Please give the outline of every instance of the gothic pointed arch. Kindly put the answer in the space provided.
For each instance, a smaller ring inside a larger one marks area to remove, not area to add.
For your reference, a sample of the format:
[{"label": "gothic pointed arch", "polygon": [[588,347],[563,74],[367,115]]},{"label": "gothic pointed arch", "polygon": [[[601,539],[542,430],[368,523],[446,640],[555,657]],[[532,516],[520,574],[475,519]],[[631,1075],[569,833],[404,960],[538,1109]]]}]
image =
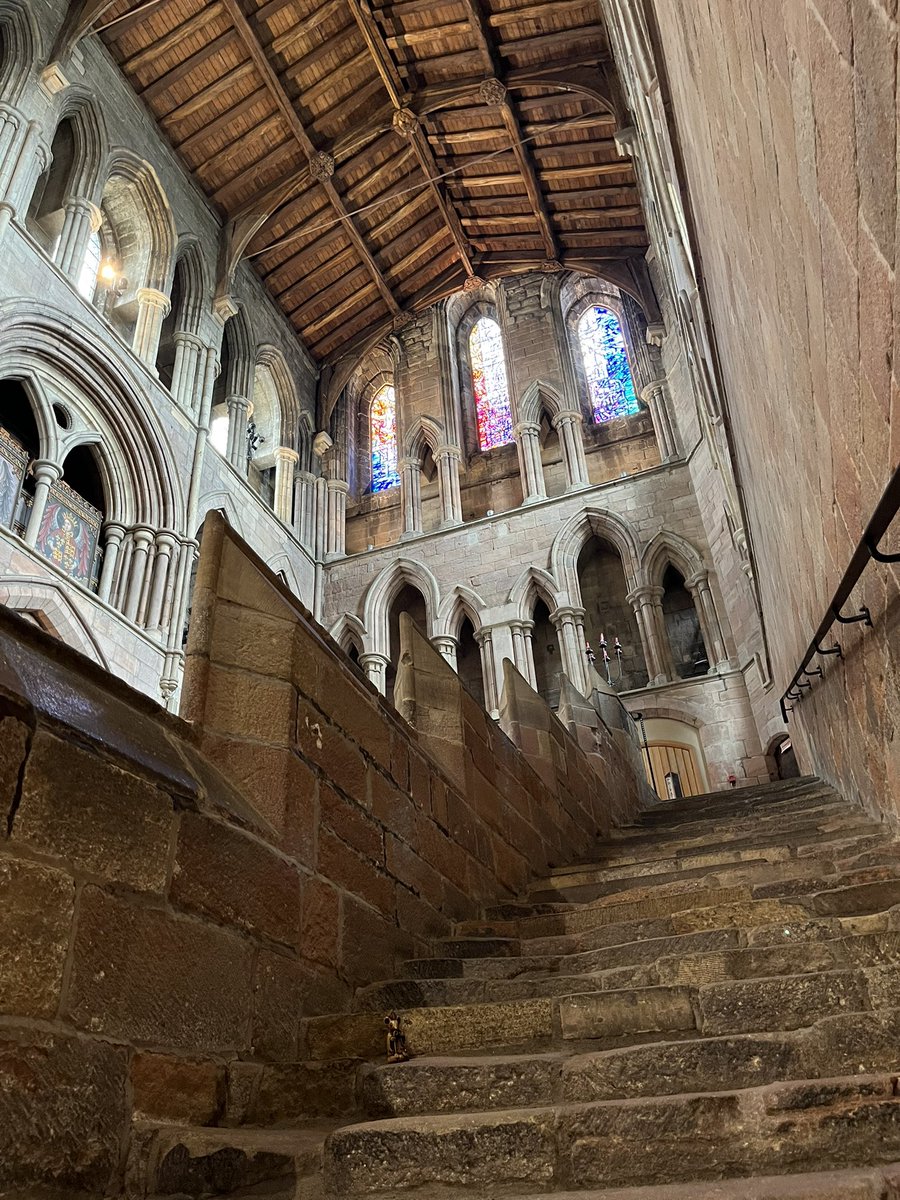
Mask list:
[{"label": "gothic pointed arch", "polygon": [[480,595],[473,589],[464,585],[457,585],[442,601],[435,624],[434,636],[458,637],[460,627],[465,619],[469,620],[476,635],[483,625],[481,614],[486,606]]},{"label": "gothic pointed arch", "polygon": [[556,580],[551,572],[534,566],[529,566],[520,574],[507,595],[507,603],[515,608],[518,619],[529,620],[537,598],[543,600],[552,615],[565,601]]},{"label": "gothic pointed arch", "polygon": [[345,653],[349,653],[351,646],[355,646],[358,656],[366,653],[368,637],[366,628],[362,621],[355,614],[343,613],[334,623],[329,631],[331,637],[341,648]]},{"label": "gothic pointed arch", "polygon": [[628,587],[634,588],[639,581],[640,559],[637,533],[624,518],[608,511],[592,507],[574,515],[557,534],[551,547],[550,564],[552,574],[561,581],[570,603],[577,603],[580,592],[578,577],[578,558],[585,543],[592,537],[596,537],[612,546],[620,556]]},{"label": "gothic pointed arch", "polygon": [[686,580],[707,571],[702,555],[687,539],[671,530],[663,529],[654,536],[644,549],[641,561],[642,582],[651,586],[660,585],[667,566],[671,563]]},{"label": "gothic pointed arch", "polygon": [[40,32],[27,6],[17,0],[1,0],[0,5],[0,101],[16,105],[32,70],[42,56]]},{"label": "gothic pointed arch", "polygon": [[0,604],[30,618],[48,633],[82,653],[109,672],[110,664],[88,620],[83,616],[62,584],[52,581],[5,576],[0,578]]},{"label": "gothic pointed arch", "polygon": [[363,600],[363,623],[369,633],[371,651],[385,655],[389,654],[389,638],[388,621],[390,606],[395,596],[406,584],[410,584],[420,592],[424,600],[427,626],[426,636],[431,636],[440,606],[440,595],[438,583],[432,572],[423,564],[404,556],[384,568],[368,587]]},{"label": "gothic pointed arch", "polygon": [[120,269],[127,281],[126,299],[143,287],[167,294],[175,262],[177,235],[170,205],[156,171],[142,158],[130,150],[118,148],[111,154],[101,200],[103,219],[112,227],[118,252]]},{"label": "gothic pointed arch", "polygon": [[518,420],[538,424],[544,411],[551,419],[567,408],[559,392],[550,385],[540,380],[534,380],[528,385],[519,402],[518,413]]},{"label": "gothic pointed arch", "polygon": [[[68,88],[62,93],[54,127],[54,134],[63,122],[67,123],[72,132],[73,146],[71,169],[63,189],[63,198],[80,197],[96,202],[98,200],[108,173],[109,143],[105,120],[95,97],[88,89],[75,85]],[[48,169],[52,171],[52,162]]]},{"label": "gothic pointed arch", "polygon": [[500,310],[494,299],[494,287],[485,287],[480,297],[463,309],[464,292],[460,301],[448,301],[447,313],[454,335],[459,383],[463,434],[466,453],[470,456],[513,443],[513,425],[511,383]]}]

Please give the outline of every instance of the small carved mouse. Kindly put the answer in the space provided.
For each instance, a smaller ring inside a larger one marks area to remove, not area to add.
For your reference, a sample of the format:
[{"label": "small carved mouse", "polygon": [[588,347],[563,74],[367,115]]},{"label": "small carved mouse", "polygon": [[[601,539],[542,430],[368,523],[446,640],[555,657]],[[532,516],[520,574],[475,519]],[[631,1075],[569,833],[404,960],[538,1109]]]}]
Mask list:
[{"label": "small carved mouse", "polygon": [[386,1042],[387,1046],[387,1062],[391,1064],[405,1062],[411,1057],[406,1045],[406,1039],[400,1027],[401,1021],[400,1015],[394,1012],[384,1018],[384,1023],[387,1028]]}]

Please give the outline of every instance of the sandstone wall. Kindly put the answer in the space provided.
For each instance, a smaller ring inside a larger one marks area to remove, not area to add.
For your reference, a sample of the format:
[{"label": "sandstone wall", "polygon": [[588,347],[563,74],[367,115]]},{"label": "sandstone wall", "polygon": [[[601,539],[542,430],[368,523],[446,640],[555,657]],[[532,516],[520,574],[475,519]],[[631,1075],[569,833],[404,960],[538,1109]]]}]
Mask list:
[{"label": "sandstone wall", "polygon": [[[656,0],[654,6],[665,63],[751,523],[765,619],[777,678],[770,705],[788,682],[900,457],[896,328],[897,162],[897,12],[893,0],[837,0],[737,6],[725,0]],[[897,568],[871,565],[852,602],[872,610],[874,629],[855,626],[839,630],[846,661],[831,661],[791,718],[803,766],[841,785],[849,799],[900,816],[900,738],[897,729],[900,642]]]},{"label": "sandstone wall", "polygon": [[[197,729],[175,718],[11,613],[0,613],[0,1192],[41,1183],[98,1193],[119,1187],[136,1119],[231,1125],[245,1119],[247,1087],[260,1065],[302,1060],[304,1017],[349,1008],[355,986],[393,975],[396,956],[429,953],[431,937],[447,934],[452,920],[477,916],[483,903],[513,894],[546,866],[586,853],[615,816],[627,820],[645,792],[609,737],[602,778],[555,718],[552,757],[540,774],[463,690],[455,674],[425,640],[407,628],[403,651],[404,690],[419,731],[403,722],[349,666],[282,584],[213,516],[204,537],[190,650],[189,697]],[[352,1075],[336,1071],[308,1102],[324,1115],[352,1109]]]}]

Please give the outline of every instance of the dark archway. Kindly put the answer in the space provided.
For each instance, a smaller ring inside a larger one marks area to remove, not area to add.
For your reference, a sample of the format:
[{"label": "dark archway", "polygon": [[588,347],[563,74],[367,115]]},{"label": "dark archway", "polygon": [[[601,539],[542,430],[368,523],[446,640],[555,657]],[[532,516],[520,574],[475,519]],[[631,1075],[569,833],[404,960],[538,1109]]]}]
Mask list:
[{"label": "dark archway", "polygon": [[[606,638],[610,660],[610,673],[613,684],[622,691],[647,686],[648,676],[643,645],[632,606],[627,598],[628,588],[621,558],[618,552],[600,538],[593,536],[585,544],[579,556],[577,569],[585,615],[585,634],[597,653],[598,671],[605,672],[600,651],[601,636]],[[621,664],[615,650],[615,638],[619,639],[622,651]]]},{"label": "dark archway", "polygon": [[400,654],[400,615],[405,612],[411,617],[423,635],[427,637],[427,613],[425,600],[421,593],[414,585],[407,583],[398,592],[391,604],[388,617],[389,645],[389,662],[386,670],[385,693],[388,700],[393,704],[394,686]]},{"label": "dark archway", "polygon": [[662,604],[665,627],[675,671],[679,678],[691,678],[707,674],[710,666],[699,620],[692,597],[685,585],[683,575],[669,563],[664,573],[662,583],[664,590]]},{"label": "dark archway", "polygon": [[556,630],[550,618],[550,612],[544,601],[539,599],[533,611],[532,647],[537,691],[546,701],[551,708],[557,709],[559,702],[561,663],[559,645]]},{"label": "dark archway", "polygon": [[461,624],[458,636],[457,655],[457,669],[460,680],[466,690],[480,706],[486,707],[486,699],[480,646],[476,640],[473,624],[467,616]]}]

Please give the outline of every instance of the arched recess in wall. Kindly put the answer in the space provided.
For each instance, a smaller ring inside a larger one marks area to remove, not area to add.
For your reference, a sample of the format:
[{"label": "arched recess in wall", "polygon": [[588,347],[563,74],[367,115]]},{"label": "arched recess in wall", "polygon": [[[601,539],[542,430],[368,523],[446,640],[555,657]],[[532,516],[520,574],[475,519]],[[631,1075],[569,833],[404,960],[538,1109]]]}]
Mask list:
[{"label": "arched recess in wall", "polygon": [[550,571],[568,597],[568,602],[579,605],[578,559],[585,542],[595,536],[609,544],[619,554],[629,589],[634,588],[639,581],[640,557],[637,534],[623,517],[593,506],[575,515],[563,526],[554,539],[550,554]]},{"label": "arched recess in wall", "polygon": [[0,604],[30,619],[47,633],[82,653],[105,669],[110,671],[110,664],[88,621],[82,616],[63,584],[49,581],[3,576],[0,580]]},{"label": "arched recess in wall", "polygon": [[722,654],[722,638],[702,556],[693,545],[680,535],[664,529],[654,537],[644,550],[642,572],[647,586],[661,591],[663,628],[668,650],[667,673],[678,678],[700,677],[710,672],[713,653]]},{"label": "arched recess in wall", "polygon": [[358,666],[361,656],[365,653],[366,637],[366,630],[359,618],[352,614],[345,613],[334,623],[330,630],[330,635],[345,654]]},{"label": "arched recess in wall", "polygon": [[[617,690],[627,691],[646,686],[649,677],[644,645],[637,617],[629,597],[630,591],[621,554],[608,540],[593,534],[582,544],[577,565],[580,599],[584,612],[584,625],[586,640],[591,643],[596,659],[596,665],[602,677],[608,668],[610,681]],[[608,665],[603,660],[604,641],[609,658]]]},{"label": "arched recess in wall", "polygon": [[[155,363],[162,326],[170,307],[169,288],[175,253],[176,233],[172,213],[158,177],[151,166],[129,151],[117,150],[111,159],[100,202],[101,224],[95,236],[99,239],[100,257],[105,267],[92,300],[111,325],[145,362]],[[97,257],[97,247],[88,247],[89,262]]]},{"label": "arched recess in wall", "polygon": [[409,558],[401,558],[383,569],[370,585],[364,597],[362,623],[368,634],[367,653],[379,656],[385,666],[382,680],[374,679],[388,697],[392,699],[392,689],[399,653],[399,616],[401,611],[407,611],[420,626],[425,637],[432,637],[440,602],[439,590],[435,577],[424,565]]},{"label": "arched recess in wall", "polygon": [[439,528],[441,517],[441,498],[436,457],[439,447],[444,440],[444,432],[438,422],[427,417],[419,417],[407,434],[403,448],[403,457],[408,465],[407,471],[418,472],[412,479],[407,475],[406,484],[411,487],[412,494],[407,503],[419,513],[416,524],[424,534]]},{"label": "arched recess in wall", "polygon": [[400,486],[399,468],[401,429],[400,397],[397,390],[395,364],[397,345],[392,339],[383,339],[370,348],[357,367],[345,389],[348,414],[346,425],[346,452],[350,492],[357,500],[366,495],[391,492],[390,501],[396,501],[400,494],[391,490]]},{"label": "arched recess in wall", "polygon": [[0,1],[0,101],[15,105],[19,99],[33,67],[42,57],[40,33],[31,14],[25,5],[6,0]]},{"label": "arched recess in wall", "polygon": [[[182,238],[177,248],[170,295],[170,308],[162,324],[156,358],[156,369],[162,384],[171,390],[173,387],[179,336],[196,338],[199,332],[201,316],[209,301],[210,288],[206,266],[198,241],[192,238]],[[185,380],[186,385],[178,389],[190,410],[199,407],[199,389],[202,385],[202,379]]]},{"label": "arched recess in wall", "polygon": [[561,676],[565,670],[560,639],[553,619],[561,605],[562,598],[555,579],[548,571],[531,566],[521,574],[510,591],[506,602],[515,608],[516,618],[512,624],[514,657],[514,666],[553,709],[558,706]]},{"label": "arched recess in wall", "polygon": [[246,475],[248,467],[248,415],[251,401],[256,353],[249,321],[243,308],[239,307],[225,325],[221,344],[219,370],[214,384],[209,443],[242,474]]},{"label": "arched recess in wall", "polygon": [[70,202],[77,200],[95,203],[101,191],[104,165],[108,156],[106,131],[102,116],[90,94],[75,86],[64,91],[50,147],[50,161],[35,183],[25,216],[25,227],[51,257],[57,259],[68,247],[59,243],[64,232],[71,232],[66,223]]},{"label": "arched recess in wall", "polygon": [[485,606],[480,596],[470,588],[459,585],[443,601],[435,626],[434,643],[455,668],[463,685],[478,704],[487,709],[492,706],[486,683],[485,666],[480,635],[482,626],[481,613]]},{"label": "arched recess in wall", "polygon": [[519,422],[538,427],[542,470],[547,496],[552,497],[562,495],[566,489],[565,452],[555,425],[555,419],[566,407],[559,393],[547,383],[537,380],[531,383],[525,391],[519,403]]},{"label": "arched recess in wall", "polygon": [[260,496],[287,524],[291,524],[294,470],[298,457],[296,447],[299,424],[299,405],[293,381],[282,353],[275,346],[266,345],[259,348],[254,369],[252,399],[248,432],[248,482]]}]

